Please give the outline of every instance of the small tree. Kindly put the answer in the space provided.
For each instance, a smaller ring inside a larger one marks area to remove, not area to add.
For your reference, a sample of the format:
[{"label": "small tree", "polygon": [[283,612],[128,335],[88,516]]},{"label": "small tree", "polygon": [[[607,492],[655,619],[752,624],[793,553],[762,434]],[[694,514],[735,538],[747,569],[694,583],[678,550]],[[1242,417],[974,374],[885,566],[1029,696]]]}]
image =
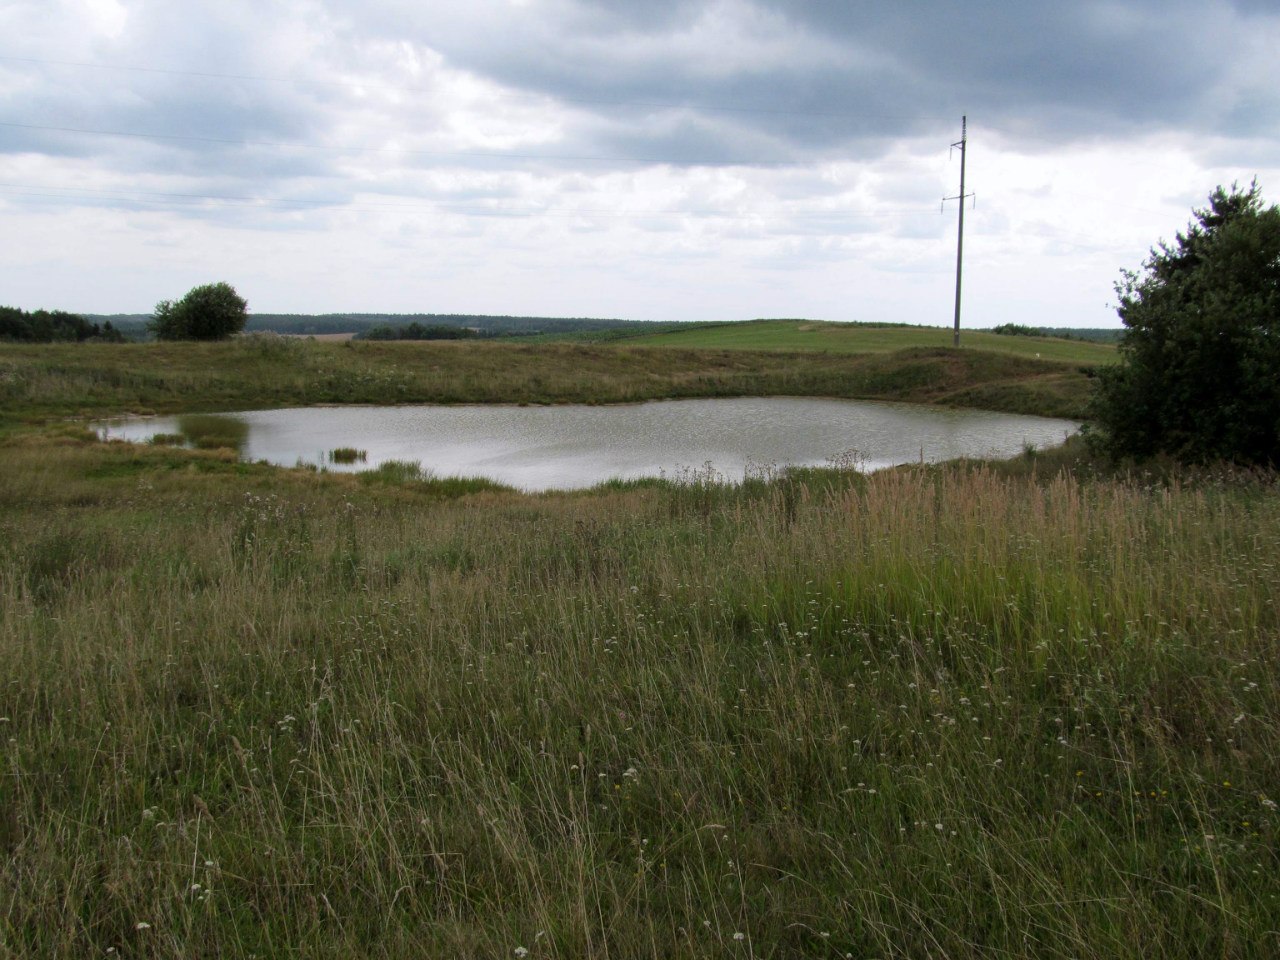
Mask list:
[{"label": "small tree", "polygon": [[1280,467],[1280,207],[1265,207],[1256,181],[1246,190],[1217,188],[1175,245],[1160,243],[1139,272],[1125,271],[1117,287],[1119,314],[1126,327],[1119,364],[1101,370],[1092,410],[1097,442],[1114,457],[1144,457],[1164,453],[1187,462],[1227,461]]},{"label": "small tree", "polygon": [[247,320],[247,304],[228,283],[220,282],[193,288],[178,301],[159,301],[148,326],[158,339],[171,340],[213,340],[226,338],[242,330]]}]

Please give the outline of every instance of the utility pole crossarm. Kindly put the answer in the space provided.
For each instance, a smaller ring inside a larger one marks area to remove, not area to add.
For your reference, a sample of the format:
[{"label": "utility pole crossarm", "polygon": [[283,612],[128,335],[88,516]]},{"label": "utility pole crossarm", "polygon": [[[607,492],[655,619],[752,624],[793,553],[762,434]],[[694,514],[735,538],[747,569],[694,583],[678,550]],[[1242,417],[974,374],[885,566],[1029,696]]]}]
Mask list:
[{"label": "utility pole crossarm", "polygon": [[960,173],[960,187],[958,195],[951,197],[943,197],[943,208],[948,200],[959,200],[957,247],[953,346],[960,347],[960,328],[964,225],[964,212],[965,200],[975,195],[965,193],[965,181],[967,146],[967,115],[962,118],[962,135],[960,140],[951,144],[952,149],[959,149],[961,158]]}]

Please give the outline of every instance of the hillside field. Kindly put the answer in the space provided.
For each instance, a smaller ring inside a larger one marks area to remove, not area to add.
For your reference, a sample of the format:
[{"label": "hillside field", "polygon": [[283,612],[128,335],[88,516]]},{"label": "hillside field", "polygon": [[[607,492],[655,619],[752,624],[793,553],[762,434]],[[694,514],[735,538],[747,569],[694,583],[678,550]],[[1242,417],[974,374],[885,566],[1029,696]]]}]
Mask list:
[{"label": "hillside field", "polygon": [[97,412],[201,412],[330,403],[616,403],[678,397],[758,396],[820,396],[927,403],[1070,418],[1083,417],[1090,391],[1089,366],[1005,352],[927,347],[860,353],[770,349],[678,349],[622,343],[543,343],[484,341],[322,342],[258,334],[218,343],[0,344],[0,427],[6,422]]},{"label": "hillside field", "polygon": [[[692,325],[688,328],[635,336],[624,335],[626,343],[636,345],[706,349],[817,351],[854,354],[891,352],[914,348],[951,348],[953,333],[950,328],[909,326],[880,326],[801,320],[761,320],[746,322]],[[1100,364],[1114,362],[1118,355],[1115,347],[1105,344],[1056,338],[1011,336],[961,329],[961,348],[1081,364]]]}]

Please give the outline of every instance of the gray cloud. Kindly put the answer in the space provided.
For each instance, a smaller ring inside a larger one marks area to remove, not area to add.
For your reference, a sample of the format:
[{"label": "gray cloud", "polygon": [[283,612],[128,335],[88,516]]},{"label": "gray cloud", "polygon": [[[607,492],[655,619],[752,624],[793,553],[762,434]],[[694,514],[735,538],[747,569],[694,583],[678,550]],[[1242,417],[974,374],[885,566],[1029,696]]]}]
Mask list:
[{"label": "gray cloud", "polygon": [[[509,86],[567,100],[621,123],[617,106],[582,104],[594,98],[681,104],[696,112],[713,106],[756,108],[760,113],[709,112],[732,137],[746,130],[792,147],[818,151],[838,145],[867,146],[936,126],[930,118],[970,113],[992,127],[1062,140],[1189,127],[1237,135],[1265,128],[1280,98],[1280,88],[1273,82],[1232,82],[1231,66],[1242,45],[1263,30],[1280,37],[1280,12],[1264,3],[1151,0],[1073,3],[943,2],[879,5],[787,0],[667,2],[652,7],[616,0],[561,1],[550,18],[540,4],[504,11],[485,5],[477,18],[487,26],[482,35],[466,25],[415,32],[411,15],[402,24],[414,38],[433,44],[450,62]],[[647,128],[637,108],[623,108],[632,121],[632,139]],[[763,54],[756,61],[742,54],[756,42]]]},{"label": "gray cloud", "polygon": [[[973,221],[975,237],[999,234],[1018,258],[1029,235],[1020,200],[1035,195],[1036,216],[1088,238],[1078,202],[1058,202],[1110,178],[1118,194],[1148,208],[1201,200],[1215,182],[1274,167],[1280,123],[1280,11],[1273,0],[1085,0],[1071,3],[994,0],[884,4],[802,0],[226,0],[174,4],[153,0],[13,0],[0,9],[0,182],[62,188],[63,200],[5,186],[0,201],[16,212],[108,207],[130,212],[118,225],[155,244],[149,210],[173,214],[177,232],[223,226],[228,234],[207,242],[230,258],[258,233],[272,233],[271,254],[284,231],[359,237],[368,270],[385,250],[433,249],[446,277],[485,276],[507,262],[514,275],[545,278],[565,263],[672,264],[677,273],[733,244],[776,272],[858,260],[882,271],[947,271],[952,257],[941,255],[955,220],[936,213],[940,194],[954,191],[955,162],[945,164],[963,112],[976,136],[970,167],[985,202]],[[1165,167],[1144,188],[1148,161],[1165,156]],[[745,290],[755,282],[747,271],[720,284]],[[196,250],[165,242],[166,256]],[[657,298],[657,279],[636,295]],[[502,289],[485,280],[479,296]]]},{"label": "gray cloud", "polygon": [[[1222,51],[1269,31],[1280,38],[1280,14],[1264,2],[1192,2],[1188,0],[1010,4],[1001,0],[873,5],[794,0],[555,0],[518,6],[493,0],[441,7],[404,0],[317,0],[307,21],[293,20],[286,11],[234,1],[192,9],[164,4],[137,4],[121,37],[94,42],[98,60],[253,77],[294,77],[299,83],[142,72],[106,72],[52,64],[0,63],[10,93],[0,92],[0,120],[198,138],[158,140],[191,175],[223,173],[234,156],[245,178],[270,182],[338,167],[337,156],[375,152],[389,141],[412,140],[400,162],[421,168],[483,161],[481,154],[567,156],[569,167],[609,157],[650,159],[677,165],[877,158],[910,136],[949,137],[962,111],[988,130],[1062,143],[1077,138],[1121,138],[1162,129],[1269,136],[1280,113],[1280,85],[1271,77],[1237,78]],[[440,59],[447,67],[497,85],[499,94],[531,97],[525,109],[560,111],[554,142],[451,150],[441,92],[388,58],[389,49]],[[96,151],[115,154],[124,171],[152,161],[127,144],[104,146],[71,134],[46,136],[0,127],[0,150],[39,148],[74,156]],[[282,160],[238,142],[307,144]]]}]

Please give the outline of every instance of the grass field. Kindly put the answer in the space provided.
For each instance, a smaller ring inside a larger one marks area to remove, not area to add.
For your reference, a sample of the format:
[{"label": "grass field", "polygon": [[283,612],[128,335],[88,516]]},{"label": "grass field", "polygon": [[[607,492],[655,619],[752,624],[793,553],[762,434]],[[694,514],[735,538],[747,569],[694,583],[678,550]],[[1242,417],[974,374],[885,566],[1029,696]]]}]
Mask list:
[{"label": "grass field", "polygon": [[1280,753],[1279,500],[1274,478],[1200,475],[1173,480],[1091,478],[1069,449],[1002,465],[904,469],[869,476],[818,470],[730,487],[705,482],[620,484],[581,494],[532,497],[419,480],[318,474],[236,463],[220,453],[96,444],[72,424],[10,435],[0,448],[0,728],[0,947],[6,956],[253,957],[613,957],[1274,957],[1280,925]]},{"label": "grass field", "polygon": [[188,412],[335,403],[617,403],[661,398],[760,395],[827,396],[946,404],[1051,416],[1081,417],[1091,388],[1086,367],[988,351],[922,348],[863,354],[730,350],[687,350],[621,345],[448,342],[318,342],[271,336],[252,336],[225,343],[67,344],[32,346],[0,344],[0,423],[103,412]]},{"label": "grass field", "polygon": [[[709,349],[811,351],[857,354],[892,352],[916,348],[950,348],[954,332],[948,328],[909,326],[884,327],[803,320],[760,320],[748,322],[691,325],[688,329],[669,331],[653,335],[629,336],[617,341],[635,345]],[[1079,364],[1103,364],[1116,361],[1118,351],[1111,345],[1054,338],[1007,336],[978,331],[962,330],[962,348]]]},{"label": "grass field", "polygon": [[1280,945],[1280,479],[1221,470],[1126,472],[1092,461],[1080,443],[1006,462],[906,467],[866,476],[844,469],[777,472],[730,487],[705,477],[618,483],[575,494],[522,495],[481,481],[437,480],[405,466],[351,476],[238,463],[228,451],[98,443],[72,415],[420,398],[596,401],[671,394],[882,390],[930,400],[1045,398],[1050,380],[1088,386],[1076,367],[974,350],[850,354],[543,345],[326,344],[267,339],[210,345],[0,347],[0,746],[0,956],[611,958],[1272,958]]}]

